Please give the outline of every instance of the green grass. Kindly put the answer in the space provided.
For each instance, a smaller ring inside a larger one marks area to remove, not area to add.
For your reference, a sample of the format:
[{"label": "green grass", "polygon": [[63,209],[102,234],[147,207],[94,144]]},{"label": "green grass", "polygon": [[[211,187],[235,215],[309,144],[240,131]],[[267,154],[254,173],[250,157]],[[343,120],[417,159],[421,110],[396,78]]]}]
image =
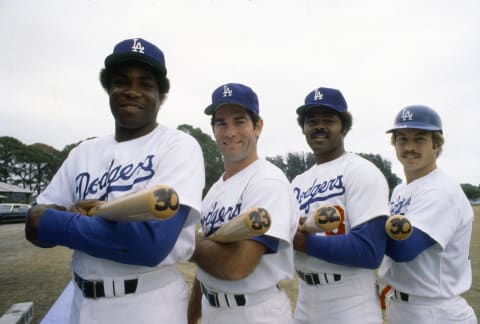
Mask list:
[{"label": "green grass", "polygon": [[473,277],[472,280],[472,286],[470,290],[466,292],[463,296],[475,310],[478,319],[480,319],[480,252],[480,206],[474,206],[475,218],[473,226],[472,237],[470,251],[472,266]]}]

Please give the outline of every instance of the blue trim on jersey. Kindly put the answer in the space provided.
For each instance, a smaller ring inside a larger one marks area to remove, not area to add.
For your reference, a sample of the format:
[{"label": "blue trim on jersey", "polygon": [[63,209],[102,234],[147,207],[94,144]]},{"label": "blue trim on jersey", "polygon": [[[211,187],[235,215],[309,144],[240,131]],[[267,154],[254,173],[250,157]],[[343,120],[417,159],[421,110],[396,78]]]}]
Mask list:
[{"label": "blue trim on jersey", "polygon": [[352,228],[350,232],[343,235],[326,236],[308,235],[306,245],[306,254],[321,259],[328,262],[346,266],[374,269],[379,266],[383,258],[387,237],[385,229],[386,216],[381,216],[362,224]]},{"label": "blue trim on jersey", "polygon": [[144,266],[156,266],[165,259],[173,248],[187,218],[191,208],[182,204],[176,214],[169,219],[161,221],[133,222],[126,221],[114,222],[106,220],[98,216],[90,217],[74,213],[60,211],[52,209],[47,209],[41,218],[38,230],[38,237],[40,241],[64,246],[87,253],[92,256],[112,260],[121,263]]},{"label": "blue trim on jersey", "polygon": [[263,245],[267,248],[265,254],[272,254],[277,253],[279,244],[279,239],[277,238],[266,235],[262,235],[251,238],[251,240],[256,241]]},{"label": "blue trim on jersey", "polygon": [[407,262],[411,261],[416,258],[419,254],[437,242],[430,237],[430,236],[414,227],[412,233],[408,239],[404,240],[394,240],[389,238],[387,242],[386,250],[386,254],[396,262]]}]

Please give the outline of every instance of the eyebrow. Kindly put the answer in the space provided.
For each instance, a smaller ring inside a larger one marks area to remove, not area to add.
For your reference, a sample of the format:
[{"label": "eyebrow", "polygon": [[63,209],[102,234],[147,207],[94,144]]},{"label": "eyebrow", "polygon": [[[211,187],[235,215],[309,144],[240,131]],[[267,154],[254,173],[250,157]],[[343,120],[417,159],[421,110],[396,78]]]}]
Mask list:
[{"label": "eyebrow", "polygon": [[[244,119],[248,119],[248,114],[242,114],[244,113],[233,116],[233,119],[236,120]],[[219,117],[215,116],[214,121],[220,121],[225,120],[225,117]]]},{"label": "eyebrow", "polygon": [[321,118],[330,117],[334,117],[339,115],[334,112],[329,112],[325,111],[323,112],[311,112],[306,114],[306,118],[323,117]]},{"label": "eyebrow", "polygon": [[[427,131],[419,130],[412,135],[416,136],[420,136],[427,135],[430,133]],[[397,136],[407,136],[407,134],[406,133],[401,131],[397,131]]]}]

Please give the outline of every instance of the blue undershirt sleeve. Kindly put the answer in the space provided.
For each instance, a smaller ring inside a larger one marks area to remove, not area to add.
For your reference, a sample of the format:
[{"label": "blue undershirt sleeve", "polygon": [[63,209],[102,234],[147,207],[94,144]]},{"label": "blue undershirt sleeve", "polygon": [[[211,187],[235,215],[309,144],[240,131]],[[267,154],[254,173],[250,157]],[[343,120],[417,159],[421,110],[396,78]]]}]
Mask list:
[{"label": "blue undershirt sleeve", "polygon": [[266,249],[265,254],[273,254],[277,252],[279,243],[279,239],[266,235],[262,235],[251,238],[251,240],[256,241],[265,246],[267,250]]},{"label": "blue undershirt sleeve", "polygon": [[396,262],[406,262],[411,261],[417,257],[423,251],[431,246],[437,242],[430,237],[430,236],[418,229],[414,227],[412,233],[408,239],[404,240],[394,240],[389,238],[387,242],[386,249],[386,254]]},{"label": "blue undershirt sleeve", "polygon": [[156,266],[168,255],[173,248],[190,211],[190,207],[181,205],[176,214],[169,219],[160,221],[134,222],[123,221],[119,222],[108,221],[98,216],[90,217],[78,214],[49,209],[42,216],[38,229],[38,239],[43,242],[64,246],[87,253],[92,256],[127,264],[146,266]]},{"label": "blue undershirt sleeve", "polygon": [[384,229],[385,227],[386,216],[381,216],[357,226],[344,235],[324,236],[308,234],[306,246],[306,253],[311,256],[321,259],[328,262],[346,266],[374,269],[378,267],[383,259],[387,237]]}]

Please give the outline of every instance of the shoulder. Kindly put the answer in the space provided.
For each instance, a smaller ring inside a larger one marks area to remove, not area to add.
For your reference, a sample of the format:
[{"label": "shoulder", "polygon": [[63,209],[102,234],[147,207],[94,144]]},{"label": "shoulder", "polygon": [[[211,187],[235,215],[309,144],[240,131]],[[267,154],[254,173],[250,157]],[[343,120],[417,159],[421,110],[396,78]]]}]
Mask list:
[{"label": "shoulder", "polygon": [[78,143],[70,152],[70,154],[75,154],[78,152],[82,152],[82,154],[87,151],[96,151],[100,149],[104,149],[106,145],[107,146],[112,145],[115,143],[113,133],[112,135],[108,135],[99,137],[94,137],[86,139]]},{"label": "shoulder", "polygon": [[180,130],[167,127],[163,125],[159,125],[154,132],[155,132],[155,136],[162,139],[174,142],[189,144],[194,145],[199,145],[196,139],[191,135],[185,132]]},{"label": "shoulder", "polygon": [[349,173],[353,175],[366,178],[373,176],[379,176],[384,178],[384,176],[380,169],[371,161],[357,154],[353,153],[346,153],[344,160],[344,167],[345,173]]},{"label": "shoulder", "polygon": [[161,154],[166,156],[173,155],[177,157],[181,156],[188,157],[203,157],[201,146],[195,138],[191,135],[179,130],[170,128],[160,125],[159,125],[152,135],[150,146],[154,146],[158,152],[162,152]]},{"label": "shoulder", "polygon": [[374,163],[367,159],[359,155],[359,154],[349,152],[345,154],[345,161],[348,165],[361,167],[372,168],[378,169]]},{"label": "shoulder", "polygon": [[304,171],[304,172],[297,175],[291,180],[292,184],[298,183],[302,183],[305,179],[308,181],[312,180],[311,179],[316,177],[314,174],[317,167],[317,164],[313,164],[310,168]]},{"label": "shoulder", "polygon": [[458,203],[461,202],[468,201],[468,200],[462,188],[459,183],[454,180],[454,179],[441,169],[438,168],[433,171],[425,176],[419,179],[417,186],[420,190],[425,191],[431,191],[443,196],[448,197],[454,202]]},{"label": "shoulder", "polygon": [[276,179],[288,182],[288,180],[286,176],[281,169],[269,161],[265,159],[259,159],[252,165],[253,167],[253,172],[259,177],[265,179],[265,178]]}]

